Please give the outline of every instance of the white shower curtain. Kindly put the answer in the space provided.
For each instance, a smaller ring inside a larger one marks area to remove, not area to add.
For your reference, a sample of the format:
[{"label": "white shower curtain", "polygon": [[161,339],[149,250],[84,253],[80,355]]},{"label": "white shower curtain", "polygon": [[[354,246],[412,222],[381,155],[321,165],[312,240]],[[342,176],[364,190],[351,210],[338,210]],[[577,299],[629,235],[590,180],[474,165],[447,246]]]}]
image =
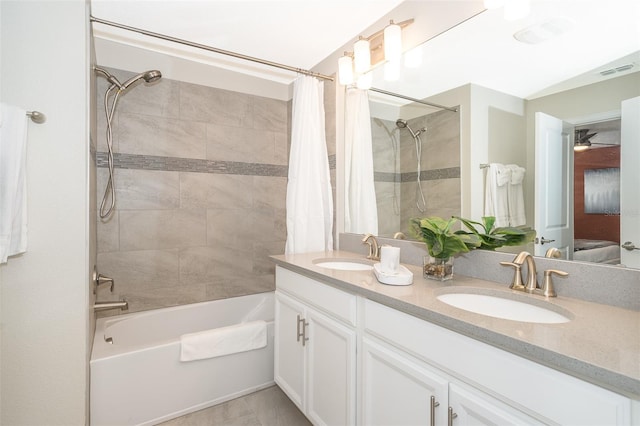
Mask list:
[{"label": "white shower curtain", "polygon": [[333,204],[326,144],[323,99],[323,83],[312,77],[302,76],[295,80],[292,115],[292,131],[286,204],[287,212],[287,236],[285,254],[301,253],[333,249],[332,227],[333,223]]},{"label": "white shower curtain", "polygon": [[371,126],[371,120],[369,106],[368,94],[367,90],[349,89],[346,96],[345,131],[345,186],[346,190],[345,215],[345,232],[378,234],[378,221],[376,197],[374,183],[374,179]]}]

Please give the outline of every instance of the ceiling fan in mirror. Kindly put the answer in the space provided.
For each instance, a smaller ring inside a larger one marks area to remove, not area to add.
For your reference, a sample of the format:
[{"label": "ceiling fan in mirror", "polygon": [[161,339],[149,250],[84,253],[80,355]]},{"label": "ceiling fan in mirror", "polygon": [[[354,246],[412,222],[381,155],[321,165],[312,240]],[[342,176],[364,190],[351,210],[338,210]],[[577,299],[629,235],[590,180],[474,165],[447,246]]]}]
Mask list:
[{"label": "ceiling fan in mirror", "polygon": [[579,152],[584,151],[592,147],[592,145],[605,146],[614,146],[614,144],[601,143],[593,142],[590,139],[597,135],[597,132],[589,133],[590,129],[586,129],[576,129],[575,134],[574,151]]}]

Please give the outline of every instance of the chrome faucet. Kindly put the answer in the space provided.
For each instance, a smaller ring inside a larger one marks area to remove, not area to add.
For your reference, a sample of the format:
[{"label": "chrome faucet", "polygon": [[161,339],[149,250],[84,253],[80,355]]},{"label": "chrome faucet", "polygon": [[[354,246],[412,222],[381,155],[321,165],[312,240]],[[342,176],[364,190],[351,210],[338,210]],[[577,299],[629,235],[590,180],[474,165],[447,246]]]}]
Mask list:
[{"label": "chrome faucet", "polygon": [[377,240],[375,236],[371,234],[366,234],[361,242],[364,244],[368,244],[369,248],[369,253],[367,258],[373,260],[380,260],[380,247]]}]

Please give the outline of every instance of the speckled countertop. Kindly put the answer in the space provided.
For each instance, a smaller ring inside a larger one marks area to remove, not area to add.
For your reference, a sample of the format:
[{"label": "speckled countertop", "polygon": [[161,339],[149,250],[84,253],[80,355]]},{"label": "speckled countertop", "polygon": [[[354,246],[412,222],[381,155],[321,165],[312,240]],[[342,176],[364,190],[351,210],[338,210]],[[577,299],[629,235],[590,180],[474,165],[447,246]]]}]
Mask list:
[{"label": "speckled countertop", "polygon": [[362,255],[344,251],[327,252],[272,256],[276,264],[339,288],[423,319],[446,328],[635,399],[640,401],[640,312],[560,296],[546,300],[562,312],[568,311],[572,320],[566,323],[552,324],[529,323],[496,318],[455,308],[437,299],[438,294],[455,291],[455,287],[467,287],[480,288],[511,298],[529,297],[533,304],[545,303],[545,297],[509,290],[508,285],[454,274],[454,279],[444,282],[423,279],[421,267],[403,264],[414,274],[413,284],[408,286],[391,286],[378,282],[373,271],[351,271],[327,269],[314,265],[314,260],[324,258],[344,259],[348,258],[365,259]]}]

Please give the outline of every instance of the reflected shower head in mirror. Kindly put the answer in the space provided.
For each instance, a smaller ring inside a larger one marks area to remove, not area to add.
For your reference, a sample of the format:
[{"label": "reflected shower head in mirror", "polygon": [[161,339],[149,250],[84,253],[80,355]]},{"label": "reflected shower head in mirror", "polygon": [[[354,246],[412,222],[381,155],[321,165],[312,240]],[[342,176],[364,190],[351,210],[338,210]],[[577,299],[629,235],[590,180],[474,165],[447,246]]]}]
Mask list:
[{"label": "reflected shower head in mirror", "polygon": [[147,83],[151,83],[159,80],[162,76],[161,72],[157,70],[150,70],[139,74],[133,77],[128,80],[122,85],[121,90],[125,90],[134,83],[140,80],[144,80]]},{"label": "reflected shower head in mirror", "polygon": [[411,134],[414,138],[417,138],[422,132],[426,131],[426,128],[422,128],[415,132],[410,128],[407,121],[403,119],[397,119],[396,124],[396,126],[400,129],[406,128]]}]

